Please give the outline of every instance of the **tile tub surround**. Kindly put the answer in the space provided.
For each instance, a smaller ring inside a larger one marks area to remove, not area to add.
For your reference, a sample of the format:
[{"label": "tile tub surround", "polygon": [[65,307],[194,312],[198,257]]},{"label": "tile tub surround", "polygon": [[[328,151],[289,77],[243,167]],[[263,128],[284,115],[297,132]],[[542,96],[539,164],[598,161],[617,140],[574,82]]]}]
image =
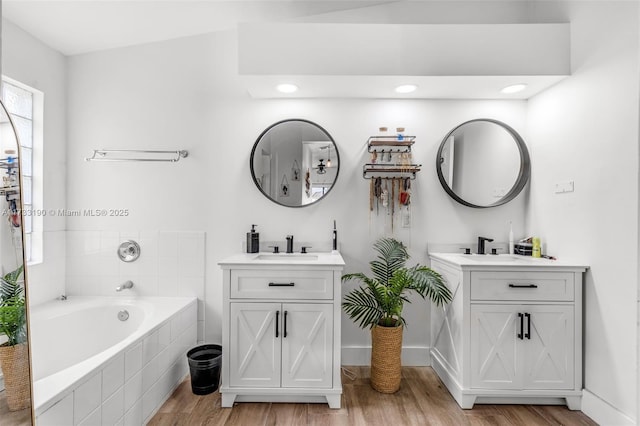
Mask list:
[{"label": "tile tub surround", "polygon": [[[125,297],[133,295],[141,296],[198,297],[198,338],[201,343],[204,339],[205,312],[205,233],[200,231],[143,231],[73,230],[67,232],[66,295],[81,295],[120,296]],[[141,246],[141,254],[138,260],[129,263],[119,260],[116,253],[119,244],[127,240],[134,240]],[[128,280],[134,281],[134,289],[116,292],[115,288]]]},{"label": "tile tub surround", "polygon": [[38,400],[44,389],[39,389],[39,382],[34,383],[34,394],[37,425],[141,425],[147,422],[188,373],[188,365],[185,352],[197,344],[197,301],[193,299],[170,317],[164,320],[130,343],[120,352],[98,366],[57,396],[39,404]]}]

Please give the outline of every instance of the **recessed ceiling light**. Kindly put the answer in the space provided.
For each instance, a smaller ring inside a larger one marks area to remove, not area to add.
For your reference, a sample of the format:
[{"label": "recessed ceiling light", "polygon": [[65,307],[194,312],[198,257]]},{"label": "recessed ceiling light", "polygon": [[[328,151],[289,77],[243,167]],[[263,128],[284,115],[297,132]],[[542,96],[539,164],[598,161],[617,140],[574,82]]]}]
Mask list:
[{"label": "recessed ceiling light", "polygon": [[398,93],[409,93],[414,92],[417,88],[417,86],[412,84],[409,84],[405,85],[401,85],[395,88],[395,91]]},{"label": "recessed ceiling light", "polygon": [[500,91],[505,94],[510,94],[519,92],[525,89],[528,85],[521,83],[520,84],[516,84],[505,87]]},{"label": "recessed ceiling light", "polygon": [[296,92],[298,89],[297,85],[286,83],[282,83],[284,84],[278,84],[276,87],[277,90],[282,93],[292,93]]}]

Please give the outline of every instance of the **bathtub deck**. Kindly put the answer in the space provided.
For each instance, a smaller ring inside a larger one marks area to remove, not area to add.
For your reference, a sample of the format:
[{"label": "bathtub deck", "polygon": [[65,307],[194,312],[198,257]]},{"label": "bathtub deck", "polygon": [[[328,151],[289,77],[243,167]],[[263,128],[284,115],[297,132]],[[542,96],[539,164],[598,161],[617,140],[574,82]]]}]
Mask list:
[{"label": "bathtub deck", "polygon": [[30,409],[26,409],[12,412],[8,410],[5,393],[4,391],[0,391],[0,426],[10,425],[13,426],[22,426],[31,425],[31,414]]},{"label": "bathtub deck", "polygon": [[148,424],[149,426],[184,425],[355,425],[363,426],[396,424],[407,425],[446,424],[465,425],[597,425],[581,412],[569,410],[563,406],[487,405],[477,405],[471,410],[462,410],[448,392],[431,367],[404,367],[401,388],[396,394],[388,395],[378,393],[369,386],[369,367],[345,367],[357,376],[353,380],[343,375],[342,409],[330,410],[326,404],[302,404],[238,403],[232,408],[221,408],[219,392],[204,396],[192,395],[188,379],[184,381]]}]

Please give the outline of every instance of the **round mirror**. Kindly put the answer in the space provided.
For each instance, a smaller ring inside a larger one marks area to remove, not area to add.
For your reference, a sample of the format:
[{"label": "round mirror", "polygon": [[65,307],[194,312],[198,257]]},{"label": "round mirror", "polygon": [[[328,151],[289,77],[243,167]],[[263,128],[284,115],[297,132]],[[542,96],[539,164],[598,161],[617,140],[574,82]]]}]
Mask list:
[{"label": "round mirror", "polygon": [[454,199],[465,206],[477,208],[484,208],[498,206],[509,202],[519,194],[527,182],[530,174],[530,158],[524,141],[514,129],[502,122],[490,119],[476,119],[462,123],[447,134],[440,145],[436,158],[436,168],[439,180],[446,192]]},{"label": "round mirror", "polygon": [[269,199],[281,205],[291,207],[303,207],[314,203],[325,197],[336,181],[339,170],[339,156],[336,144],[330,135],[319,125],[303,119],[289,119],[275,123],[262,132],[253,147],[250,159],[251,174],[258,189]]}]

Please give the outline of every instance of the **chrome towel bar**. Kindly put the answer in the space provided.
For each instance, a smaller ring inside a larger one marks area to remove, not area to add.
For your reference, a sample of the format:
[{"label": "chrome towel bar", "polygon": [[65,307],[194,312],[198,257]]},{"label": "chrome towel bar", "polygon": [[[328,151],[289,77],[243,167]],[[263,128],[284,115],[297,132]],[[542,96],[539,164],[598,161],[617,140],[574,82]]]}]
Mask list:
[{"label": "chrome towel bar", "polygon": [[[92,156],[84,159],[87,161],[97,161],[124,162],[128,161],[135,162],[177,162],[182,158],[188,157],[188,151],[184,150],[108,150],[102,149],[100,150],[94,150]],[[138,154],[137,156],[127,156],[127,155]],[[169,155],[171,157],[161,157]],[[160,158],[156,156],[160,154]]]}]

